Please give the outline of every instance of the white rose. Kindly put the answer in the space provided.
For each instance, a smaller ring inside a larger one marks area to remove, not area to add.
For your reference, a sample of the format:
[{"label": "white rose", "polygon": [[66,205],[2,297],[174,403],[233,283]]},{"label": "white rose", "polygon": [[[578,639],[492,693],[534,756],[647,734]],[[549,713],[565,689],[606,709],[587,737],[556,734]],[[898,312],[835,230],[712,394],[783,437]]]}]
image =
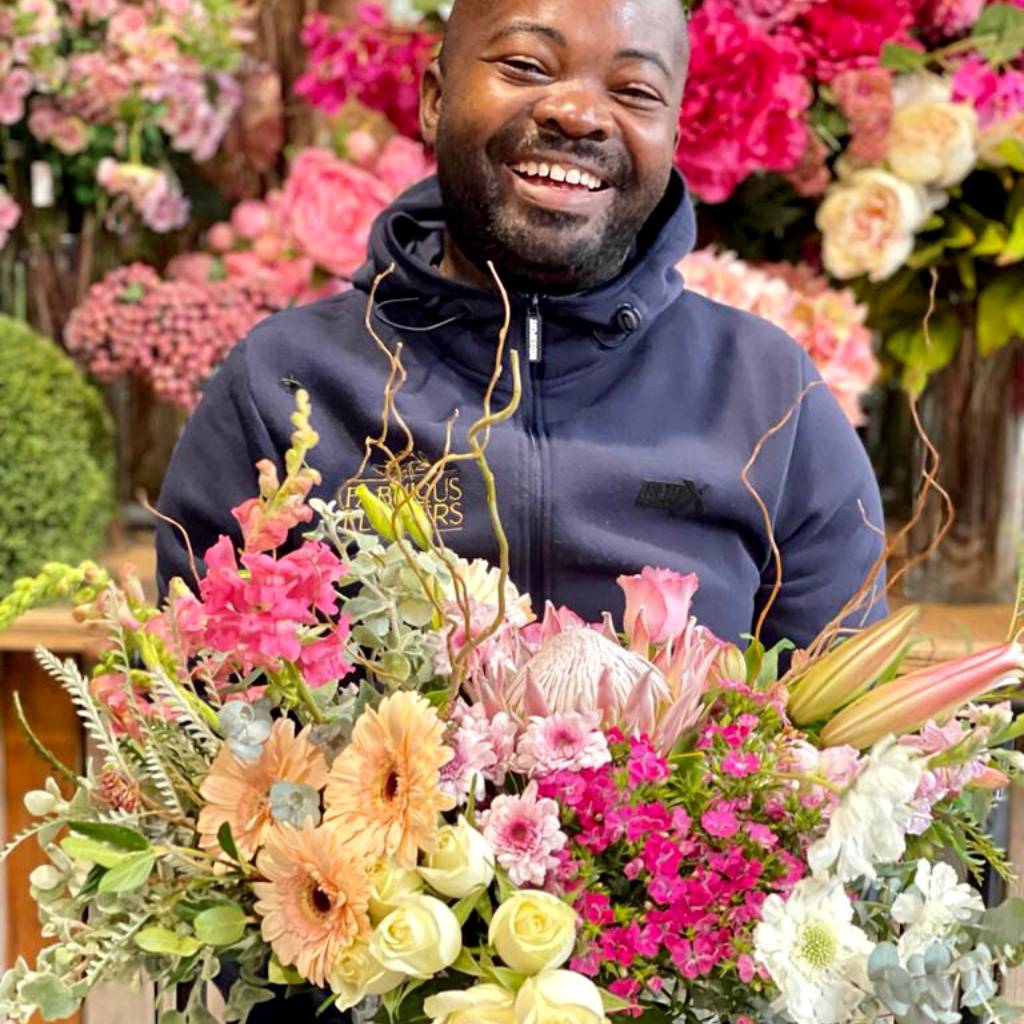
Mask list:
[{"label": "white rose", "polygon": [[480,984],[466,990],[444,992],[429,997],[424,1001],[423,1009],[433,1024],[516,1024],[515,999],[512,993],[496,984]]},{"label": "white rose", "polygon": [[827,269],[838,278],[847,280],[867,273],[874,282],[890,276],[906,262],[914,247],[914,236],[938,205],[938,200],[919,186],[911,184],[885,171],[871,168],[858,170],[832,188],[819,208],[816,220],[823,237],[823,258]]},{"label": "white rose", "polygon": [[949,188],[963,181],[977,163],[978,118],[971,104],[953,102],[951,81],[931,74],[903,76],[894,85],[894,110],[890,134],[888,164],[894,173],[909,182],[928,187]]},{"label": "white rose", "polygon": [[416,870],[401,868],[389,862],[379,861],[371,869],[370,876],[373,887],[369,903],[369,910],[372,923],[377,924],[397,907],[397,901],[404,897],[421,891],[423,887],[422,879]]},{"label": "white rose", "polygon": [[439,832],[435,851],[428,856],[426,865],[419,868],[419,873],[434,890],[449,898],[460,899],[477,889],[489,886],[495,875],[495,855],[490,845],[481,833],[470,826],[461,815],[456,826],[444,826]]},{"label": "white rose", "polygon": [[328,983],[332,991],[337,997],[335,1004],[336,1009],[343,1011],[356,1005],[369,995],[381,995],[391,990],[404,981],[406,976],[401,973],[387,970],[375,959],[370,951],[368,942],[358,941],[339,954],[328,976]]},{"label": "white rose", "polygon": [[462,948],[461,926],[449,907],[436,898],[420,894],[402,897],[392,912],[376,927],[370,942],[370,952],[386,969],[422,979],[429,978],[450,965],[457,959]]},{"label": "white rose", "polygon": [[498,909],[494,915],[489,930],[489,941],[505,964],[515,971],[529,975],[559,967],[568,959],[575,944],[577,919],[576,912],[561,899],[542,891],[519,891],[510,896]]},{"label": "white rose", "polygon": [[517,1024],[607,1024],[600,992],[588,978],[571,971],[557,970],[542,973],[526,981],[518,993],[515,1006]]}]

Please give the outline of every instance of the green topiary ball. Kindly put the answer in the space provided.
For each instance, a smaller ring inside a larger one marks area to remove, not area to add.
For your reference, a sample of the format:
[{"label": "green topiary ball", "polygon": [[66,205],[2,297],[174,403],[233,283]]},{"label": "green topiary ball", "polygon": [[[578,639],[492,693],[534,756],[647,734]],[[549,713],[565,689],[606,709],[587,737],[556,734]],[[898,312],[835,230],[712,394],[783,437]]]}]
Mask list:
[{"label": "green topiary ball", "polygon": [[20,321],[0,315],[0,596],[8,592],[17,578],[35,573],[45,561],[77,562],[94,554],[104,539],[115,508],[113,423],[99,391],[91,385],[61,348]]}]

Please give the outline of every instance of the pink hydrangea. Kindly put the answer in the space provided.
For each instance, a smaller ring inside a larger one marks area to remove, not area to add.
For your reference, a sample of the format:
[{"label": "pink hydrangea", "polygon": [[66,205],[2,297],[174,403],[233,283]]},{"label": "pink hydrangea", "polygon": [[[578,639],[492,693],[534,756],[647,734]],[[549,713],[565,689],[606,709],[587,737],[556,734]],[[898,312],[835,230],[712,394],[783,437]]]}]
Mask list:
[{"label": "pink hydrangea", "polygon": [[513,884],[519,886],[542,886],[549,872],[557,870],[561,862],[555,854],[566,846],[568,840],[560,825],[558,804],[552,799],[538,797],[537,781],[532,781],[521,795],[500,795],[494,799],[489,810],[480,817],[484,836],[494,851],[497,860],[508,873]]},{"label": "pink hydrangea", "polygon": [[676,161],[696,195],[708,202],[721,202],[728,198],[739,184],[757,170],[790,170],[798,165],[807,147],[808,131],[804,117],[813,96],[804,72],[804,60],[797,46],[786,37],[769,35],[762,27],[744,20],[727,0],[707,0],[691,20],[691,64],[679,122],[680,135]]},{"label": "pink hydrangea", "polygon": [[605,736],[600,729],[601,715],[599,711],[557,713],[546,717],[532,717],[517,746],[514,767],[532,778],[558,771],[576,771],[586,768],[596,768],[610,762],[611,756]]}]

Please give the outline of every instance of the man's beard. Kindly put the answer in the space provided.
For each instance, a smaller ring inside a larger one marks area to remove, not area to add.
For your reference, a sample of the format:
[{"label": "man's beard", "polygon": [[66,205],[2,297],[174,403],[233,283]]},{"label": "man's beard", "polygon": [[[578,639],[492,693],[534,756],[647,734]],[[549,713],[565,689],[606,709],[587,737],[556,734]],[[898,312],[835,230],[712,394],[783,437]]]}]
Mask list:
[{"label": "man's beard", "polygon": [[[507,285],[519,292],[567,293],[591,289],[615,277],[622,270],[638,233],[663,196],[668,179],[642,187],[625,152],[612,152],[608,145],[586,140],[571,140],[557,132],[535,130],[525,137],[523,128],[512,124],[491,139],[484,150],[472,148],[447,131],[442,117],[437,144],[438,176],[450,236],[463,255],[481,269],[492,260]],[[498,177],[505,166],[537,150],[563,154],[567,161],[577,160],[598,171],[617,190],[611,203],[598,219],[519,202],[514,210],[503,198],[504,188]]]}]

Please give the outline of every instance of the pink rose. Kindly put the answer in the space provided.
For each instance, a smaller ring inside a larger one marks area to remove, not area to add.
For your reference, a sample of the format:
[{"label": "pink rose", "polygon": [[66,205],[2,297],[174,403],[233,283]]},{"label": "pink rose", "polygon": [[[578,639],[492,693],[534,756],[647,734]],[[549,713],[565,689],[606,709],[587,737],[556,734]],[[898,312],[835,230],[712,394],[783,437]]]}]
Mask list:
[{"label": "pink rose", "polygon": [[365,129],[356,129],[346,136],[344,142],[346,156],[353,162],[367,169],[371,168],[381,152],[381,146],[373,133]]},{"label": "pink rose", "polygon": [[637,575],[619,577],[617,581],[626,596],[626,607],[624,617],[624,629],[630,641],[642,628],[651,644],[662,645],[677,638],[683,633],[689,621],[691,602],[700,582],[695,574],[684,575],[665,569],[646,567]]},{"label": "pink rose", "polygon": [[167,268],[167,277],[172,280],[185,281],[201,285],[205,284],[213,279],[213,272],[217,264],[216,258],[208,253],[196,252],[190,252],[179,255],[172,259]]},{"label": "pink rose", "polygon": [[211,227],[207,234],[207,245],[216,252],[227,252],[234,248],[236,238],[234,230],[228,222],[218,222]]},{"label": "pink rose", "polygon": [[888,42],[913,43],[907,33],[914,21],[910,0],[831,0],[811,7],[796,21],[791,30],[817,79],[828,83],[841,71],[853,68],[877,66],[883,46]]},{"label": "pink rose", "polygon": [[242,279],[251,278],[262,279],[261,275],[265,268],[258,256],[250,251],[235,251],[225,253],[223,258],[228,277],[233,279],[238,278]]},{"label": "pink rose", "polygon": [[253,240],[270,231],[273,225],[273,216],[267,204],[258,200],[248,199],[240,202],[233,210],[231,216],[231,224],[238,236],[244,239]]},{"label": "pink rose", "polygon": [[769,35],[765,30],[740,18],[728,0],[708,0],[691,20],[691,67],[679,120],[680,137],[676,161],[694,192],[707,202],[721,202],[728,198],[739,184],[755,171],[795,169],[807,149],[808,131],[804,116],[813,95],[803,72],[804,61],[795,44],[787,38]]},{"label": "pink rose", "polygon": [[341,160],[327,149],[311,148],[301,152],[292,165],[283,195],[289,231],[302,250],[328,272],[350,277],[364,261],[371,227],[376,217],[392,199],[390,189],[374,176],[350,163]]},{"label": "pink rose", "polygon": [[396,135],[392,137],[384,147],[376,163],[375,174],[397,194],[433,173],[435,169],[433,161],[429,158],[423,145],[405,136]]}]

